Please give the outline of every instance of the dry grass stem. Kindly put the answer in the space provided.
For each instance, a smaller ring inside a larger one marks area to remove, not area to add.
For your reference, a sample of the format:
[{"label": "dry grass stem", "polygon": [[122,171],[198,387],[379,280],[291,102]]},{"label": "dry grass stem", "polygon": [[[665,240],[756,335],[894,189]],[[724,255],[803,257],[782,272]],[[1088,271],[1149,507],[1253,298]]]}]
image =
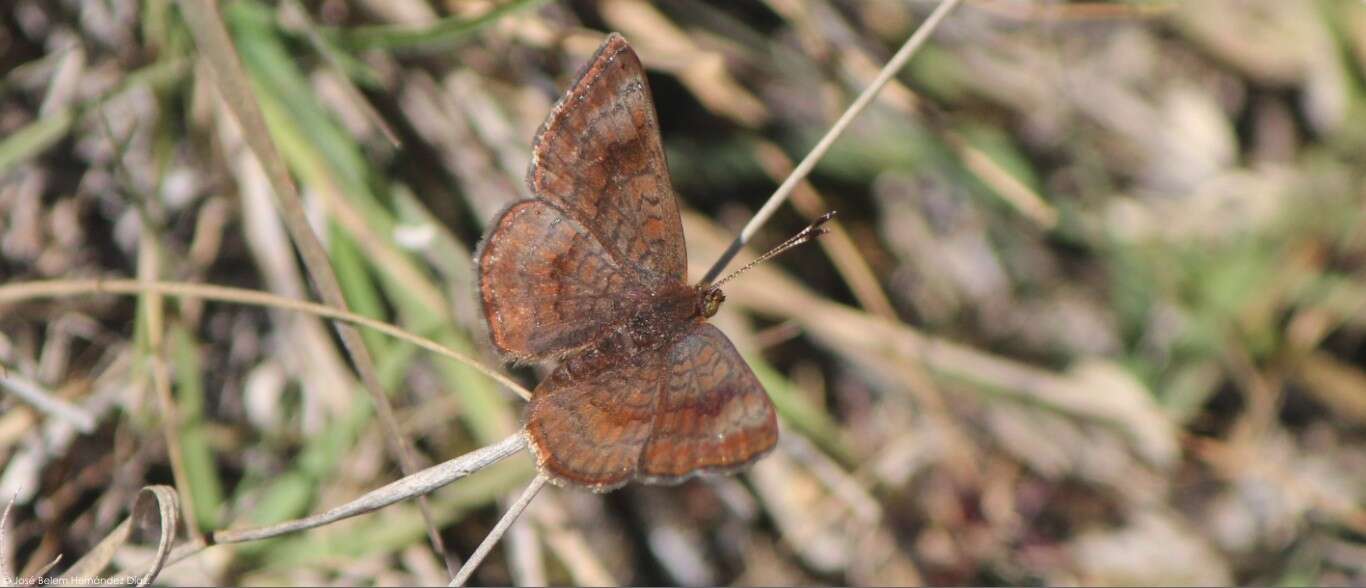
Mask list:
[{"label": "dry grass stem", "polygon": [[886,64],[875,79],[850,105],[755,214],[732,243],[721,255],[701,281],[706,284],[714,281],[734,256],[770,218],[798,185],[805,179],[834,143],[857,117],[869,106],[889,80],[898,73],[926,41],[943,20],[961,0],[943,0]]},{"label": "dry grass stem", "polygon": [[600,556],[590,545],[582,533],[568,521],[561,495],[550,494],[545,496],[532,513],[537,523],[537,527],[556,558],[568,568],[570,576],[575,584],[601,586],[619,584]]},{"label": "dry grass stem", "polygon": [[[145,291],[140,294],[148,337],[148,354],[145,362],[150,368],[151,381],[160,412],[161,429],[171,467],[180,504],[184,509],[184,520],[189,537],[199,538],[202,534],[195,512],[195,504],[185,466],[185,461],[180,437],[181,421],[172,396],[170,371],[166,358],[167,350],[164,345],[164,316],[162,298],[158,293]],[[156,231],[146,227],[139,238],[138,281],[145,282],[155,281],[160,273],[159,245],[156,240]],[[141,219],[146,223],[150,216],[144,212]]]},{"label": "dry grass stem", "polygon": [[415,335],[386,323],[325,305],[283,297],[260,291],[201,284],[110,279],[112,280],[62,280],[42,282],[13,283],[0,286],[0,303],[11,303],[38,298],[115,294],[134,295],[153,291],[159,294],[254,305],[306,313],[325,318],[347,322],[368,328],[462,363],[498,382],[524,399],[530,399],[530,392],[507,376],[485,366],[472,357],[443,346],[429,339]]},{"label": "dry grass stem", "polygon": [[[889,320],[898,320],[897,314],[868,264],[840,222],[836,219],[827,225],[829,233],[817,241],[830,257],[864,308],[873,313]],[[794,205],[810,223],[830,209],[826,202],[809,182],[804,181],[797,184],[791,193]],[[755,147],[756,157],[769,175],[773,179],[789,177],[794,171],[790,159],[774,144],[760,141]]]},{"label": "dry grass stem", "polygon": [[[348,306],[327,255],[309,223],[303,205],[283,160],[272,140],[249,83],[215,3],[210,0],[180,0],[179,5],[201,51],[206,57],[215,85],[242,129],[246,142],[266,170],[294,244],[298,247],[310,276],[322,299],[330,306],[345,310]],[[381,424],[386,431],[386,440],[405,474],[411,474],[420,468],[407,440],[400,431],[387,396],[379,380],[371,354],[357,331],[348,326],[338,325],[337,330],[374,405]],[[417,499],[427,525],[428,536],[435,550],[445,556],[444,544],[433,522],[425,496]]]},{"label": "dry grass stem", "polygon": [[158,575],[170,556],[180,518],[176,489],[165,486],[148,486],[138,492],[131,506],[129,516],[87,554],[72,565],[60,579],[69,582],[86,580],[97,577],[113,559],[117,550],[129,541],[135,530],[148,527],[150,522],[155,521],[158,531],[158,541],[155,555],[138,581],[137,586],[148,586]]},{"label": "dry grass stem", "polygon": [[520,517],[522,513],[549,480],[544,474],[538,474],[531,482],[519,498],[511,505],[503,516],[466,561],[449,584],[449,586],[464,586],[470,577],[499,541],[508,528]]},{"label": "dry grass stem", "polygon": [[12,551],[8,544],[7,537],[9,517],[11,511],[17,498],[17,494],[11,496],[6,502],[3,511],[0,511],[0,577],[10,578],[14,576],[12,571],[11,555]]},{"label": "dry grass stem", "polygon": [[408,475],[385,486],[369,492],[358,498],[320,514],[284,523],[253,529],[217,531],[213,535],[214,543],[238,543],[264,539],[322,526],[333,522],[367,513],[400,501],[425,495],[437,489],[494,464],[520,451],[525,446],[524,438],[520,432],[511,435],[502,441]]},{"label": "dry grass stem", "polygon": [[37,410],[68,423],[83,433],[90,434],[96,426],[96,418],[82,408],[53,395],[34,382],[13,373],[0,374],[0,387],[21,399]]}]

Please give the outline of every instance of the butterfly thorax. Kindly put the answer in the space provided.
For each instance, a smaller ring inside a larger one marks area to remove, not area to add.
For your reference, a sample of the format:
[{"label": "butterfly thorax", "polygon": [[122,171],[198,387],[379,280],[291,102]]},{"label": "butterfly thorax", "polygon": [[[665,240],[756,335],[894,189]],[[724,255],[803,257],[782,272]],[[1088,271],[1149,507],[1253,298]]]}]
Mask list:
[{"label": "butterfly thorax", "polygon": [[713,316],[723,297],[717,298],[719,291],[711,293],[706,289],[679,283],[657,290],[649,294],[623,326],[627,333],[642,346],[651,346],[671,340],[673,334],[689,329],[692,323]]},{"label": "butterfly thorax", "polygon": [[593,373],[609,364],[634,355],[649,352],[671,344],[694,325],[715,314],[724,297],[718,290],[681,284],[677,284],[651,292],[637,303],[636,310],[622,320],[609,326],[582,352],[565,358],[564,363],[566,375]]},{"label": "butterfly thorax", "polygon": [[670,343],[680,333],[690,328],[692,324],[705,319],[705,293],[698,288],[681,283],[667,286],[651,292],[638,302],[633,313],[612,328],[625,339],[624,343],[631,347],[630,351],[645,351]]}]

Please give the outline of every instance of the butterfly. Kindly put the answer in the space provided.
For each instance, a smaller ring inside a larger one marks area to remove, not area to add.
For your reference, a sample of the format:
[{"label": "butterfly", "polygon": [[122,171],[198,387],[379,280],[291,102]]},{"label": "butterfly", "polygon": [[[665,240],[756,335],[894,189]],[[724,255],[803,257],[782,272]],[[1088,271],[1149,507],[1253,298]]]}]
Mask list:
[{"label": "butterfly", "polygon": [[650,90],[639,58],[622,36],[612,33],[606,39],[536,133],[526,180],[533,197],[513,203],[496,216],[477,252],[478,294],[493,346],[506,357],[519,362],[558,360],[559,365],[535,388],[526,411],[524,433],[540,471],[556,483],[606,492],[632,481],[675,484],[698,474],[734,472],[773,449],[779,433],[774,407],[757,378],[726,336],[707,321],[725,299],[717,284],[688,284],[686,250],[678,203],[671,181]]}]

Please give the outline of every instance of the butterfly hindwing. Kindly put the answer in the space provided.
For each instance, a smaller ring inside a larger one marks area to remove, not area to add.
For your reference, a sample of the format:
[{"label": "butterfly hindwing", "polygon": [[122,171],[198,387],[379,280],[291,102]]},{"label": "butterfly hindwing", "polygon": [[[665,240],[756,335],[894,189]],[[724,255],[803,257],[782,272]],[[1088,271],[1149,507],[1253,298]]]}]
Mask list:
[{"label": "butterfly hindwing", "polygon": [[572,367],[564,364],[543,381],[534,392],[527,411],[525,431],[540,470],[559,482],[567,482],[602,492],[624,485],[636,476],[640,455],[654,425],[656,403],[662,375],[663,350],[655,350],[645,356],[605,358],[603,363],[612,367],[585,374],[571,374]]},{"label": "butterfly hindwing", "polygon": [[667,377],[663,381],[656,404],[656,418],[640,460],[639,476],[648,481],[669,483],[684,479],[697,472],[727,472],[745,466],[774,448],[778,435],[776,412],[761,384],[731,343],[719,329],[707,323],[698,323],[676,341],[666,356]]}]

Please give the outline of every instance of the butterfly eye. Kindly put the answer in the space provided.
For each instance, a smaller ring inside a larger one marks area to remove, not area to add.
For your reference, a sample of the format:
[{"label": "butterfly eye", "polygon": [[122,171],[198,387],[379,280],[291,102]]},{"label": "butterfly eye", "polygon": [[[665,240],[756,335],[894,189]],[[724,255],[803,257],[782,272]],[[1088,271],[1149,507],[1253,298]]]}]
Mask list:
[{"label": "butterfly eye", "polygon": [[706,292],[703,301],[702,315],[706,318],[710,318],[716,314],[721,304],[725,299],[724,293],[718,289],[711,289]]}]

